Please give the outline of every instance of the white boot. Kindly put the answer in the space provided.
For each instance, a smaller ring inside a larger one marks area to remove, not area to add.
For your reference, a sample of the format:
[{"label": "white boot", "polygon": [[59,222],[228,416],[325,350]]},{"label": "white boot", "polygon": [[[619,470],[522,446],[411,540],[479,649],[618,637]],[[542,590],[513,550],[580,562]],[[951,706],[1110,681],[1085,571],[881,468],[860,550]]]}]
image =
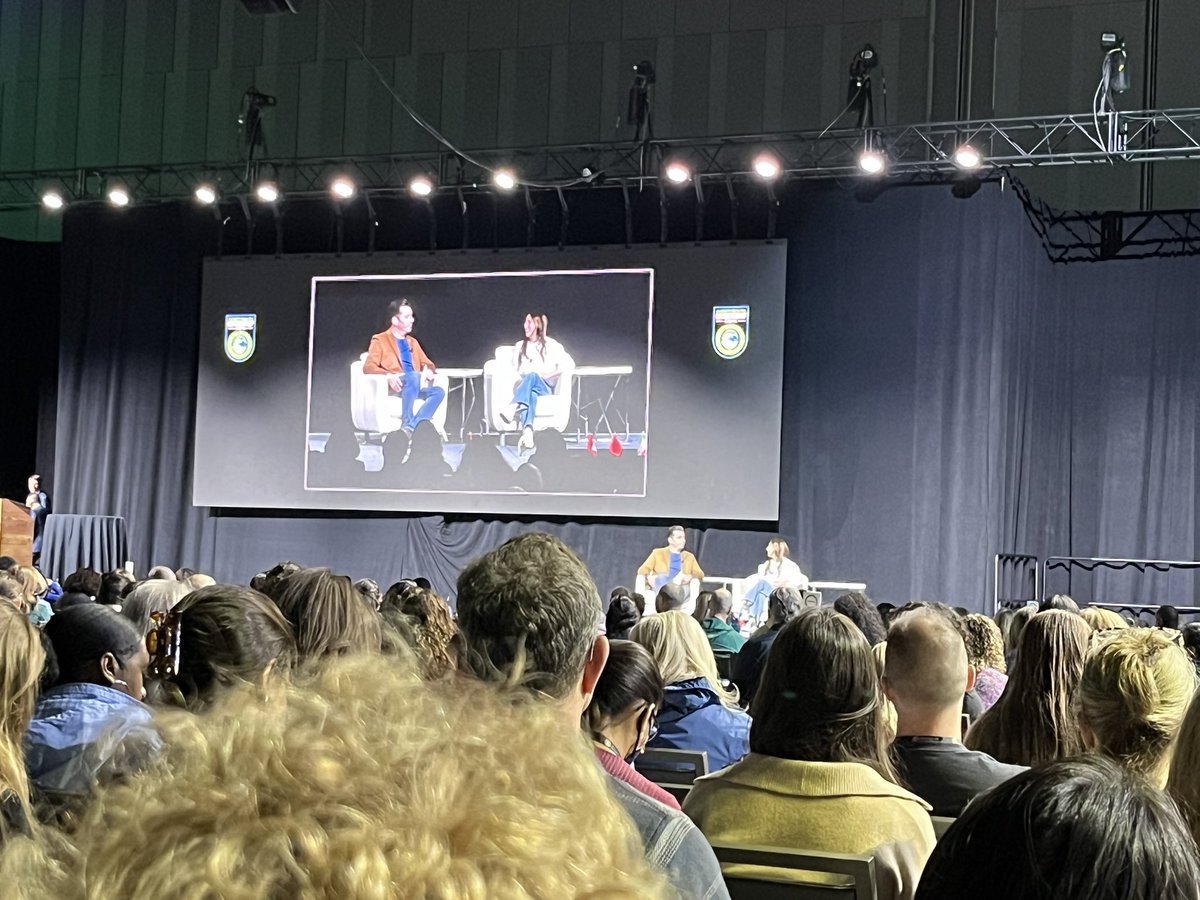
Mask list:
[{"label": "white boot", "polygon": [[528,426],[523,430],[517,445],[517,451],[528,450],[532,450],[535,448],[534,441],[534,434],[532,426]]}]

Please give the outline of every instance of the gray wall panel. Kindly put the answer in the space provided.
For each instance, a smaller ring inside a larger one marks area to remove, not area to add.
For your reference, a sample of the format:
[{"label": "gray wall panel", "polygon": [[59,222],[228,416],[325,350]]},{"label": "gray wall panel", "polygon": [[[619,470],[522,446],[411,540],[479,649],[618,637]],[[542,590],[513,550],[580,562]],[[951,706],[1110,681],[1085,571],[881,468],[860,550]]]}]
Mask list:
[{"label": "gray wall panel", "polygon": [[365,46],[368,54],[374,57],[385,56],[409,55],[411,53],[412,35],[412,0],[368,0],[366,7],[365,26]]},{"label": "gray wall panel", "polygon": [[554,45],[566,44],[569,40],[570,24],[570,0],[520,0],[518,19],[519,23],[518,41],[521,46]]}]

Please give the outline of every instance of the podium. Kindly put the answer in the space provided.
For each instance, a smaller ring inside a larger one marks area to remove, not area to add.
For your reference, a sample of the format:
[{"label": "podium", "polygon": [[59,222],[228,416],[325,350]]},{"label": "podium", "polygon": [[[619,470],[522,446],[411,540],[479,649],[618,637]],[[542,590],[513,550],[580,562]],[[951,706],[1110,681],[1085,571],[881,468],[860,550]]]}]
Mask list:
[{"label": "podium", "polygon": [[11,500],[0,500],[0,556],[10,556],[22,565],[32,565],[34,522],[27,507]]}]

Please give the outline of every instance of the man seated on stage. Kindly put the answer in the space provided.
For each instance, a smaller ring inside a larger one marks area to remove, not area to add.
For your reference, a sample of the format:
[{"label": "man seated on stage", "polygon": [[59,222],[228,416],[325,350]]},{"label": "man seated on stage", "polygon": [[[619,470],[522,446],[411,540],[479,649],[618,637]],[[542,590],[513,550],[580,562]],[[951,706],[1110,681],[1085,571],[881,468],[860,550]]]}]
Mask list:
[{"label": "man seated on stage", "polygon": [[[389,303],[390,328],[373,336],[363,368],[364,374],[388,374],[389,393],[402,397],[402,427],[410,436],[420,422],[430,420],[444,399],[445,391],[432,383],[436,366],[426,354],[417,339],[411,335],[415,317],[412,307],[405,298]],[[413,408],[418,400],[424,401],[416,413]]]},{"label": "man seated on stage", "polygon": [[[654,549],[638,570],[639,581],[645,583],[645,593],[655,593],[665,584],[671,583],[685,587],[693,609],[694,600],[698,592],[699,584],[705,575],[693,554],[685,550],[686,534],[682,525],[673,525],[668,529],[667,546]],[[684,612],[691,613],[692,608],[684,608]]]}]

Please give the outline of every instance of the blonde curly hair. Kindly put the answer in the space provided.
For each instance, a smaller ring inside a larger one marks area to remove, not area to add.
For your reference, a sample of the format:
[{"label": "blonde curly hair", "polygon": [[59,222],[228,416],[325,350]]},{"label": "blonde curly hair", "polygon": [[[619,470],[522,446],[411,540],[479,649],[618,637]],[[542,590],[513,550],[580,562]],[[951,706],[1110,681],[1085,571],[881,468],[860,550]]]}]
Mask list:
[{"label": "blonde curly hair", "polygon": [[237,900],[288,898],[463,898],[666,897],[667,882],[647,865],[637,832],[613,799],[584,739],[552,705],[499,693],[479,683],[424,683],[415,668],[383,656],[331,658],[303,685],[281,684],[266,702],[253,688],[236,689],[202,716],[167,711],[157,718],[167,747],[160,767],[100,790],[72,838],[11,842],[0,861],[0,876],[23,898],[70,900],[99,897],[219,897]]},{"label": "blonde curly hair", "polygon": [[969,664],[975,667],[977,671],[989,668],[1005,673],[1006,666],[1002,633],[996,622],[986,615],[975,613],[967,616],[961,621],[963,638],[966,647]]}]

